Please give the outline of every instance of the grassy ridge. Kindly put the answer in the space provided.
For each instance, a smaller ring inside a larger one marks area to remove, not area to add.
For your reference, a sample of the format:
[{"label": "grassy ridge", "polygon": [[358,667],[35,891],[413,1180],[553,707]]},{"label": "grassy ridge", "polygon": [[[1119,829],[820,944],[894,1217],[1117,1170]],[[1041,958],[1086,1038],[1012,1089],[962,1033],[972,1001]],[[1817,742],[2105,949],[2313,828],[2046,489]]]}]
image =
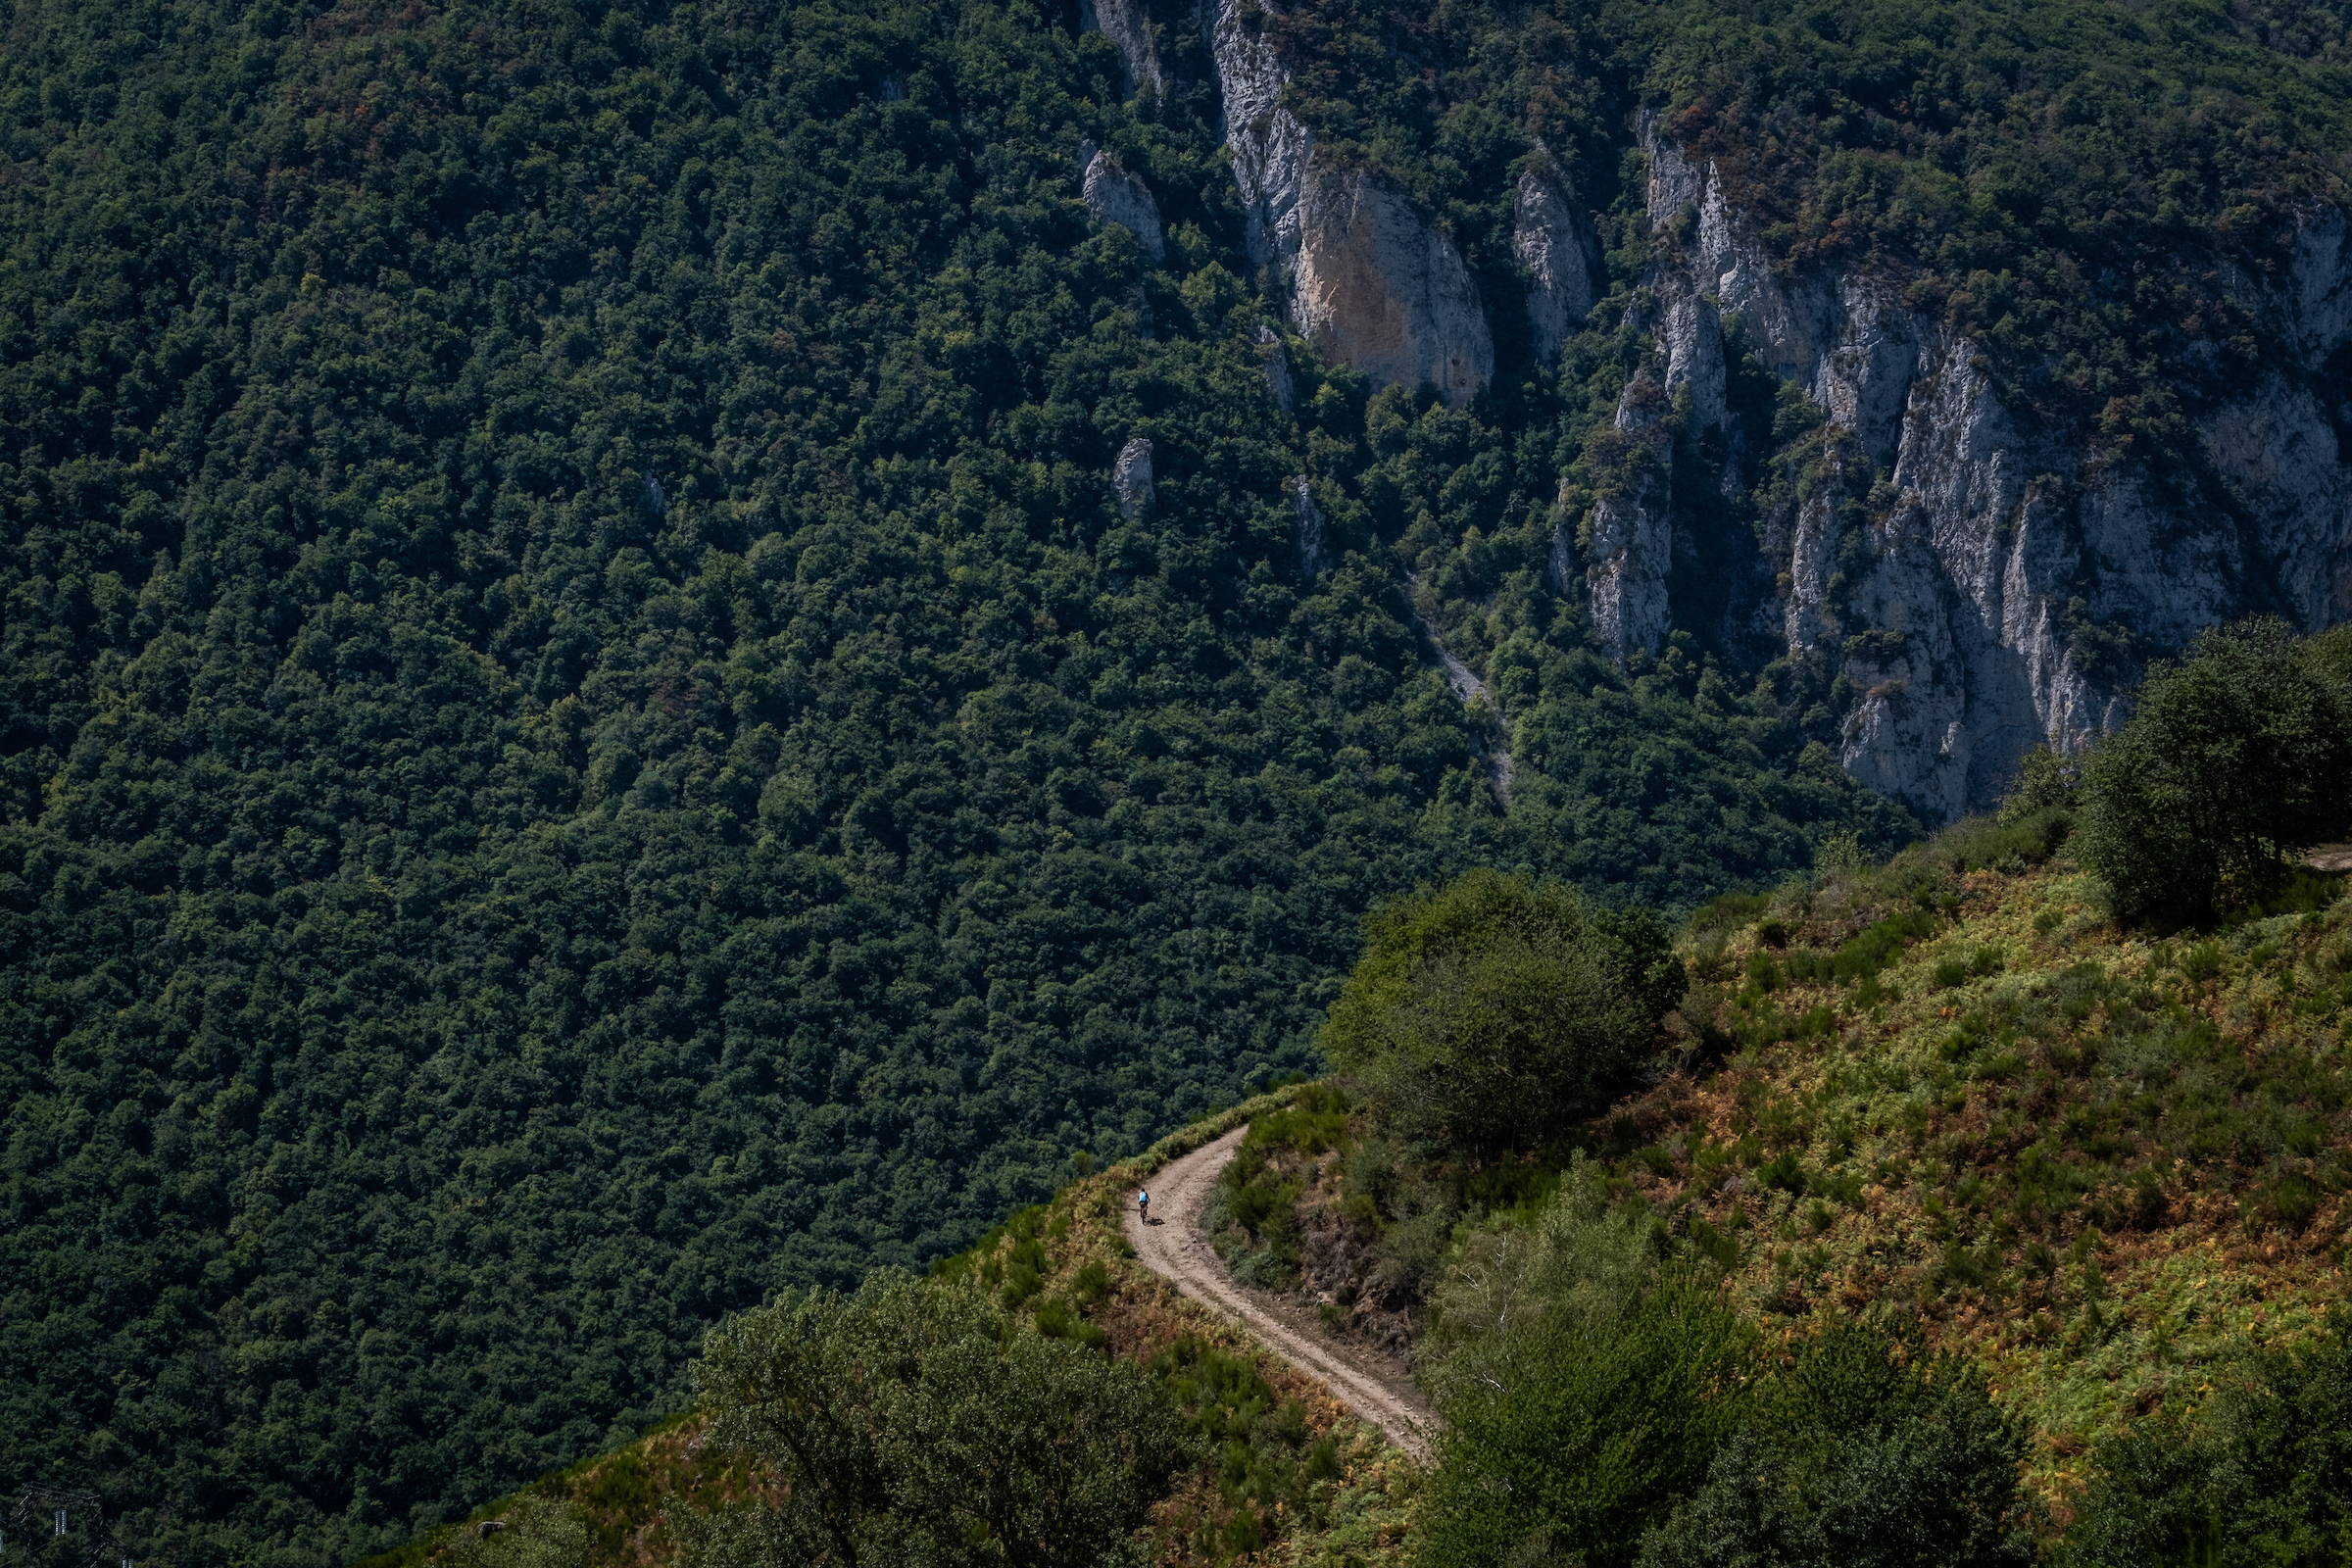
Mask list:
[{"label": "grassy ridge", "polygon": [[1881,866],[1715,903],[1692,918],[1680,941],[1694,986],[1672,1027],[1680,1042],[1649,1083],[1543,1154],[1485,1163],[1418,1159],[1355,1112],[1337,1128],[1334,1093],[1259,1125],[1213,1209],[1222,1250],[1246,1275],[1322,1299],[1327,1320],[1376,1340],[1447,1331],[1438,1303],[1493,1251],[1484,1237],[1538,1223],[1564,1168],[1585,1159],[1671,1254],[1706,1268],[1744,1317],[1784,1343],[1852,1318],[1906,1330],[1975,1360],[2031,1438],[2030,1484],[2048,1507],[2043,1529],[2063,1528],[2101,1444],[2157,1410],[2190,1411],[2233,1375],[2248,1348],[2298,1343],[2345,1298],[2352,1085],[2342,1046],[2352,1010],[2352,908],[2335,877],[2306,872],[2268,905],[2218,927],[2155,934],[2112,921],[2095,883],[2065,852],[2062,814],[1963,824]]},{"label": "grassy ridge", "polygon": [[1720,1064],[1682,1072],[1622,1109],[1610,1124],[1617,1175],[1729,1265],[1732,1290],[1757,1314],[1793,1323],[1825,1308],[1917,1312],[1939,1341],[1983,1358],[2035,1434],[2045,1489],[2065,1495],[2090,1444],[2163,1403],[2198,1397],[2219,1359],[2309,1327],[2342,1297],[2349,1077],[2340,1045],[2352,997],[2352,913],[2331,878],[2306,878],[2276,906],[2216,932],[2154,937],[2112,924],[2090,880],[2026,827],[1951,833],[1869,877],[1780,895],[1734,925],[1697,921],[1690,952],[1702,987],[1690,1007]]}]

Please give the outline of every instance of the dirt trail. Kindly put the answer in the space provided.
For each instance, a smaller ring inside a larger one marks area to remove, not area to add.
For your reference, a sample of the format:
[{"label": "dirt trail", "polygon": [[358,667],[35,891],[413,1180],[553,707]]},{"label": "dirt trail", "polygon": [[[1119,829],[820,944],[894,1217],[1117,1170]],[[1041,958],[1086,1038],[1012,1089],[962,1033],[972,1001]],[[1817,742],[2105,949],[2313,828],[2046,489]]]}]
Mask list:
[{"label": "dirt trail", "polygon": [[1201,1205],[1220,1172],[1234,1155],[1247,1130],[1246,1125],[1164,1166],[1147,1185],[1152,1197],[1152,1224],[1145,1226],[1131,1205],[1124,1218],[1125,1231],[1143,1263],[1173,1282],[1181,1292],[1206,1302],[1235,1319],[1275,1351],[1327,1385],[1356,1415],[1380,1429],[1400,1450],[1426,1461],[1438,1424],[1433,1410],[1401,1371],[1367,1349],[1336,1343],[1309,1315],[1290,1303],[1236,1284],[1198,1224]]}]

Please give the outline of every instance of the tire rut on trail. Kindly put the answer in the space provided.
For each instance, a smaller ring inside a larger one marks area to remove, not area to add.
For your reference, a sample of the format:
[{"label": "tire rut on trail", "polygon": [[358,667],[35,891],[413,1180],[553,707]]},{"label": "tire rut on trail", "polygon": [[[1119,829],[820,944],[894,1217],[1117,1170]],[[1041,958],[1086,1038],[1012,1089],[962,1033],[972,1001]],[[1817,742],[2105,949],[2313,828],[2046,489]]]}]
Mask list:
[{"label": "tire rut on trail", "polygon": [[1335,1341],[1307,1314],[1292,1304],[1236,1283],[1198,1223],[1202,1203],[1247,1132],[1246,1124],[1161,1168],[1149,1183],[1153,1220],[1147,1226],[1131,1206],[1124,1216],[1125,1233],[1141,1260],[1182,1292],[1232,1317],[1274,1351],[1325,1385],[1357,1416],[1378,1428],[1399,1450],[1427,1462],[1439,1423],[1434,1411],[1401,1371],[1372,1351]]}]

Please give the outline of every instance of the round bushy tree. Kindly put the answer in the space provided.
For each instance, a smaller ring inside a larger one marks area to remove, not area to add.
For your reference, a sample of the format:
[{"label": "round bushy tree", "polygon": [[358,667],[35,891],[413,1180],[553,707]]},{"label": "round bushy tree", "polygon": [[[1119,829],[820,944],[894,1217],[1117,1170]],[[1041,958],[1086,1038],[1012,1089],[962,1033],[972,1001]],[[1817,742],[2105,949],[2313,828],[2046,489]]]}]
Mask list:
[{"label": "round bushy tree", "polygon": [[711,1441],[786,1480],[782,1495],[698,1521],[690,1557],[702,1568],[749,1568],[786,1561],[826,1568],[917,1563],[934,1568],[1097,1568],[1139,1521],[1188,1448],[1184,1427],[1166,1394],[1140,1366],[1070,1340],[1049,1337],[960,1287],[882,1273],[853,1295],[794,1294],[714,1330],[694,1375]]},{"label": "round bushy tree", "polygon": [[1930,1355],[1879,1333],[1841,1324],[1805,1346],[1755,1394],[1743,1429],[1716,1453],[1706,1480],[1644,1542],[1637,1568],[1714,1568],[1727,1564],[1781,1568],[2023,1568],[2034,1558],[2021,1519],[2026,1504],[2018,1484],[2026,1446],[2020,1429],[1992,1402],[1982,1369],[1955,1355]]},{"label": "round bushy tree", "polygon": [[2193,1563],[2220,1568],[2269,1568],[2278,1564],[2340,1563],[2352,1556],[2352,1318],[2338,1314],[2317,1336],[2287,1348],[2250,1354],[2203,1404],[2136,1426],[2098,1448],[2093,1475],[2057,1561],[2064,1568],[2134,1568],[2147,1563]]},{"label": "round bushy tree", "polygon": [[1442,888],[1393,901],[1368,921],[1366,952],[1335,1002],[1321,1040],[1332,1063],[1354,1080],[1386,1126],[1408,1139],[1477,1155],[1542,1145],[1596,1109],[1650,1045],[1662,1018],[1681,999],[1686,980],[1662,920],[1642,910],[1594,910],[1572,887],[1478,869]]},{"label": "round bushy tree", "polygon": [[1416,1517],[1416,1561],[1428,1568],[1558,1562],[1628,1568],[1644,1529],[1704,1481],[1711,1457],[1738,1424],[1740,1375],[1756,1358],[1752,1336],[1701,1279],[1672,1272],[1642,1283],[1618,1302],[1564,1301],[1500,1325],[1449,1358],[1439,1379],[1446,1427],[1439,1448],[1440,1461]]},{"label": "round bushy tree", "polygon": [[2119,915],[2195,920],[2272,890],[2282,880],[2293,852],[2342,834],[2352,818],[2352,718],[2343,688],[2278,621],[2265,619],[2202,635],[2184,662],[2156,666],[2142,691],[2136,715],[2089,756],[2083,770],[2078,854],[2106,883]]}]

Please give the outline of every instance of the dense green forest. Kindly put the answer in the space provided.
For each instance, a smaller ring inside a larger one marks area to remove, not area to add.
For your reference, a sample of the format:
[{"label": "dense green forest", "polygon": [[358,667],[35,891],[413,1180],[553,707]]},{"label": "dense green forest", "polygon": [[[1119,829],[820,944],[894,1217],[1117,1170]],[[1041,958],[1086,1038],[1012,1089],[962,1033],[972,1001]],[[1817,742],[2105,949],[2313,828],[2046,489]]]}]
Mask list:
[{"label": "dense green forest", "polygon": [[[2352,1075],[2340,1050],[2352,1008],[2352,899],[2303,852],[2352,833],[2352,627],[2301,641],[2259,619],[2209,633],[2154,673],[2135,715],[2080,762],[2040,752],[1995,816],[1967,818],[1876,867],[1851,858],[1701,907],[1672,936],[1647,912],[1596,906],[1566,884],[1477,869],[1377,906],[1319,1040],[1336,1075],[1256,1097],[1024,1210],[923,1281],[877,1273],[856,1295],[793,1292],[713,1331],[695,1369],[696,1408],[670,1429],[491,1504],[370,1568],[533,1568],[560,1563],[1126,1565],[1314,1564],[1316,1568],[2138,1568],[2339,1562],[2352,1493],[2352,1332],[2341,1269],[2352,1219]],[[1174,1298],[1167,1250],[1206,1240],[1238,1282],[1284,1298],[1358,1376],[1346,1396],[1378,1440],[1223,1312]],[[1406,1460],[1410,1413],[1363,1392],[1408,1379],[1374,1348],[1410,1346],[1431,1453]],[[1141,1188],[1173,1197],[1175,1213],[1137,1214]]]},{"label": "dense green forest", "polygon": [[[1575,612],[1515,577],[1516,684],[1544,732],[1507,818],[1403,605],[1395,538],[1542,504],[1557,481],[1544,431],[1369,390],[1298,356],[1303,424],[1269,400],[1229,179],[1197,109],[1136,118],[1105,43],[1028,4],[660,6],[12,4],[0,63],[0,491],[9,527],[0,733],[0,1100],[9,1111],[0,1275],[0,1483],[94,1487],[128,1546],[189,1564],[320,1561],[387,1544],[668,1409],[705,1327],[779,1287],[939,1254],[1068,1174],[1308,1058],[1309,1036],[1371,899],[1455,864],[1495,858],[1668,905],[1803,864],[1828,833],[1891,844],[1908,823],[1836,771],[1828,711],[1795,671],[1729,686],[1687,652],[1625,673],[1584,650]],[[1164,270],[1077,203],[1078,146],[1090,137],[1152,175],[1171,226]],[[1303,577],[1286,478],[1306,470],[1327,501],[1338,565]],[[1113,454],[1139,433],[1155,443],[1154,499],[1129,517],[1105,487]]]},{"label": "dense green forest", "polygon": [[[6,0],[0,19],[0,1486],[90,1487],[128,1548],[186,1564],[310,1563],[385,1546],[674,1408],[705,1329],[776,1291],[939,1256],[1079,1169],[1313,1060],[1313,1036],[1374,900],[1477,863],[1572,880],[1599,902],[1673,908],[1907,837],[1917,825],[1837,769],[1842,691],[1817,666],[1740,663],[1688,635],[1620,669],[1543,572],[1561,479],[1583,482],[1640,347],[1624,326],[1630,266],[1557,368],[1520,364],[1468,409],[1367,384],[1289,342],[1294,407],[1270,395],[1259,333],[1276,318],[1248,262],[1213,102],[1199,85],[1128,105],[1111,45],[1035,0],[602,5],[562,0]],[[2099,5],[1854,13],[1334,3],[1295,7],[1301,113],[1386,161],[1451,220],[1483,280],[1502,275],[1505,172],[1540,137],[1614,190],[1625,119],[1641,103],[1778,135],[1790,245],[1880,242],[1970,277],[1998,250],[2144,244],[2139,198],[2184,146],[2258,218],[2333,177],[2344,27],[2333,14],[2128,17]],[[2064,318],[2063,259],[1992,339],[2059,349],[2053,388],[2111,402],[2176,299],[2153,279],[2119,324]],[[1503,702],[1519,770],[1506,810],[1406,602],[1420,605]],[[1078,202],[1083,143],[1149,177],[1168,227],[1162,263]],[[2263,236],[2192,180],[2156,219],[2259,259]],[[2179,93],[2063,86],[2129,33]],[[1943,48],[1953,113],[1897,135],[1889,109]],[[1135,437],[1153,443],[1150,500],[1114,502],[1113,458]],[[1307,475],[1335,564],[1305,570],[1292,476]],[[1963,200],[1936,172],[1983,165],[2020,172]],[[1792,439],[1818,415],[1781,397]],[[1807,478],[1756,472],[1768,500]]]}]

